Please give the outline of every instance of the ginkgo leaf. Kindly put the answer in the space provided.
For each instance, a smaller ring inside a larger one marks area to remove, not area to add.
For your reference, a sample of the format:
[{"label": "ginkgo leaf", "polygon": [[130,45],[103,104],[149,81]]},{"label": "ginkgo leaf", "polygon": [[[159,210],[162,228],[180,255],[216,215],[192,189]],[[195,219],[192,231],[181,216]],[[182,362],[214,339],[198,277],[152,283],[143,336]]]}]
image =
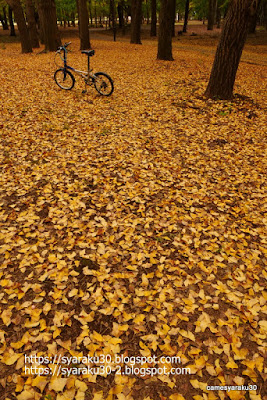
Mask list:
[{"label": "ginkgo leaf", "polygon": [[49,389],[57,392],[61,392],[64,388],[67,382],[67,378],[55,377],[57,378],[52,378],[49,384]]}]

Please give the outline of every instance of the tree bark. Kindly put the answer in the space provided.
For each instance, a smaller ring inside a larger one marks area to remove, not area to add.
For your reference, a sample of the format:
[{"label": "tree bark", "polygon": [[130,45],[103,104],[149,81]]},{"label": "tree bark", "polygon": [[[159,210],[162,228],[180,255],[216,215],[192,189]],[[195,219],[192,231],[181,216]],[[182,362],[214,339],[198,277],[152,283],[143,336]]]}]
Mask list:
[{"label": "tree bark", "polygon": [[117,8],[119,21],[119,28],[122,29],[124,25],[123,9],[123,3],[121,0],[118,4]]},{"label": "tree bark", "polygon": [[142,0],[132,0],[131,5],[131,38],[130,43],[137,44],[141,44],[141,32],[142,12]]},{"label": "tree bark", "polygon": [[208,15],[208,21],[207,30],[213,30],[214,26],[216,13],[217,7],[217,0],[209,0]]},{"label": "tree bark", "polygon": [[35,17],[35,11],[34,6],[32,0],[26,0],[26,13],[28,25],[29,34],[30,36],[31,44],[33,48],[38,48],[40,47],[39,44],[38,34]]},{"label": "tree bark", "polygon": [[175,37],[175,28],[176,12],[176,0],[172,0],[173,19],[172,24],[172,37]]},{"label": "tree bark", "polygon": [[158,48],[157,59],[164,60],[173,61],[172,52],[172,33],[173,11],[173,0],[161,0],[161,3],[159,19],[159,27]]},{"label": "tree bark", "polygon": [[10,36],[16,36],[15,28],[14,26],[13,15],[13,11],[11,6],[9,4],[8,9],[8,16],[10,28]]},{"label": "tree bark", "polygon": [[233,88],[237,71],[245,42],[248,33],[251,20],[257,9],[257,0],[232,0],[229,7],[219,43],[217,49],[210,77],[208,85],[205,94],[207,97],[225,99],[231,99],[233,95]]},{"label": "tree bark", "polygon": [[9,29],[8,24],[7,16],[6,11],[6,6],[4,6],[2,7],[3,13],[3,17],[1,18],[2,26],[3,26],[3,30],[7,30]]},{"label": "tree bark", "polygon": [[10,7],[12,7],[14,15],[15,20],[16,20],[20,36],[21,45],[22,49],[22,53],[28,53],[32,52],[32,48],[29,34],[25,19],[23,9],[20,0],[8,0],[7,2]]},{"label": "tree bark", "polygon": [[43,32],[43,37],[46,51],[56,51],[59,46],[60,46],[61,42],[57,25],[57,21],[55,1],[53,0],[40,0],[38,9],[39,15],[41,22],[41,28]]},{"label": "tree bark", "polygon": [[184,23],[182,32],[185,33],[187,32],[188,17],[189,15],[189,0],[186,0],[185,6],[185,10]]},{"label": "tree bark", "polygon": [[156,5],[156,0],[151,0],[151,25],[150,36],[152,37],[157,35],[157,22]]},{"label": "tree bark", "polygon": [[92,5],[91,0],[89,0],[88,5],[89,3],[89,14],[91,26],[93,25],[93,21],[92,10]]},{"label": "tree bark", "polygon": [[219,28],[221,27],[221,11],[219,7],[218,6],[218,2],[217,4],[216,19],[216,25],[217,23],[216,27]]},{"label": "tree bark", "polygon": [[256,31],[257,21],[260,7],[261,1],[262,0],[258,0],[257,8],[256,12],[252,18],[251,21],[249,29],[249,33],[255,33]]},{"label": "tree bark", "polygon": [[89,22],[88,11],[87,7],[86,0],[78,0],[79,8],[78,6],[79,20],[79,26],[80,46],[80,50],[86,50],[91,48],[89,32]]},{"label": "tree bark", "polygon": [[113,35],[113,39],[115,43],[116,40],[116,35],[117,31],[116,27],[115,12],[115,7],[114,0],[110,0],[110,14],[112,25]]}]

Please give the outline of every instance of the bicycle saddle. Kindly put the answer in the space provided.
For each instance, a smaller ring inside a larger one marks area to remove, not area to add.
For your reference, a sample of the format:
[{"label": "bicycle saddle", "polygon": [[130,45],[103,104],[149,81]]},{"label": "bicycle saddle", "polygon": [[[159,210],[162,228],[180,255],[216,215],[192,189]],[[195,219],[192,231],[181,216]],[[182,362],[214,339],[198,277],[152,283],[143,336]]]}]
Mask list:
[{"label": "bicycle saddle", "polygon": [[88,56],[92,56],[96,53],[95,52],[94,50],[82,50],[81,52],[82,54],[86,54]]}]

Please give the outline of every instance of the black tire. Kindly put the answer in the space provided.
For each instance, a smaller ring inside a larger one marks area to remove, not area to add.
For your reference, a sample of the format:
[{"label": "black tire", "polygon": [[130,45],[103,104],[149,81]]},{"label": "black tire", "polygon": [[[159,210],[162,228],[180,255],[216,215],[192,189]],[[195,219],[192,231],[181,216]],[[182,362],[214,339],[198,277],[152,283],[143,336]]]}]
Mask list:
[{"label": "black tire", "polygon": [[62,89],[67,90],[71,90],[73,87],[75,83],[75,79],[73,75],[68,71],[63,68],[59,68],[61,69],[56,70],[54,75],[54,79],[57,85]]},{"label": "black tire", "polygon": [[114,89],[114,85],[112,80],[109,75],[105,74],[107,73],[98,72],[94,74],[93,80],[95,88],[99,94],[103,95],[104,96],[109,96],[113,93]]}]

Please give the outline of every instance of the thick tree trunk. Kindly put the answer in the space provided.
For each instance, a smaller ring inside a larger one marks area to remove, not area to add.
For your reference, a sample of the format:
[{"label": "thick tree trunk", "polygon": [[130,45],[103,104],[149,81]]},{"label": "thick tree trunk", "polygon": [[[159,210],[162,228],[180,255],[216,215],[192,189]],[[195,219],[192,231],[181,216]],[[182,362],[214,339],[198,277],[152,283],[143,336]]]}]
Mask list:
[{"label": "thick tree trunk", "polygon": [[248,33],[251,20],[257,9],[257,0],[232,0],[229,7],[219,43],[217,49],[208,85],[205,94],[207,97],[225,99],[231,99],[233,94],[233,88],[237,71],[245,41]]},{"label": "thick tree trunk", "polygon": [[40,7],[40,4],[38,4],[38,8],[39,24],[39,37],[41,44],[45,44],[45,39],[44,34],[43,23],[44,23],[42,15],[42,11]]},{"label": "thick tree trunk", "polygon": [[187,32],[188,17],[189,15],[189,0],[186,0],[185,6],[185,10],[184,23],[182,32],[185,33]]},{"label": "thick tree trunk", "polygon": [[25,19],[23,9],[20,0],[7,0],[8,4],[12,7],[14,15],[15,20],[16,20],[20,36],[21,45],[22,49],[22,53],[27,53],[32,52],[32,48],[29,34]]},{"label": "thick tree trunk", "polygon": [[39,42],[37,29],[35,17],[35,13],[34,6],[32,0],[26,0],[26,13],[28,25],[29,34],[30,36],[31,44],[33,48],[39,48]]},{"label": "thick tree trunk", "polygon": [[91,48],[89,32],[89,22],[88,11],[87,7],[86,0],[78,0],[79,5],[78,9],[79,15],[79,26],[80,46],[80,50],[86,50]]},{"label": "thick tree trunk", "polygon": [[110,0],[110,16],[112,25],[113,35],[113,40],[116,41],[116,35],[117,31],[116,26],[115,11],[115,7],[114,0]]},{"label": "thick tree trunk", "polygon": [[44,42],[46,51],[56,51],[59,46],[60,46],[61,42],[59,35],[57,24],[56,8],[54,0],[39,0],[39,14],[41,21],[41,25],[43,33]]},{"label": "thick tree trunk", "polygon": [[159,29],[158,44],[158,48],[157,59],[163,60],[167,60],[171,61],[173,60],[172,53],[172,33],[173,11],[173,0],[161,0],[161,3],[159,19]]},{"label": "thick tree trunk", "polygon": [[8,16],[10,28],[10,36],[16,36],[14,24],[13,17],[13,11],[11,6],[9,4],[8,9]]},{"label": "thick tree trunk", "polygon": [[141,32],[142,12],[142,0],[132,0],[131,5],[131,38],[130,43],[137,44],[141,44]]},{"label": "thick tree trunk", "polygon": [[151,0],[151,25],[150,36],[152,37],[157,35],[157,22],[156,5],[156,0]]},{"label": "thick tree trunk", "polygon": [[216,13],[217,7],[217,0],[209,0],[208,15],[208,21],[207,30],[213,30],[214,26]]}]

